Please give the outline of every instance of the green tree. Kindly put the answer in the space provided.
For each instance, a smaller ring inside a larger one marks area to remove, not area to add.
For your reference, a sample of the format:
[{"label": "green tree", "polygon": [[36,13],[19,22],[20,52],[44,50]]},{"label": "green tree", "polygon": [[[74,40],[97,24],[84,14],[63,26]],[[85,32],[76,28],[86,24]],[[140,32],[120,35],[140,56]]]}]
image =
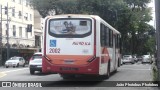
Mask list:
[{"label": "green tree", "polygon": [[149,0],[31,0],[34,7],[34,8],[38,10],[40,14],[44,17],[50,14],[50,11],[52,11],[56,14],[91,14],[98,15],[114,27],[121,32],[123,53],[124,54],[128,53],[133,54],[143,54],[146,52],[153,52],[154,48],[153,47],[155,43],[154,36],[154,32],[152,36],[145,33],[149,33],[151,31],[155,31],[152,29],[154,28],[147,24],[152,18],[151,15],[151,9],[147,7],[147,4],[151,1]]},{"label": "green tree", "polygon": [[118,28],[118,30],[122,33],[122,37],[123,53],[138,54],[142,54],[142,53],[146,48],[145,49],[143,45],[147,42],[146,41],[144,36],[146,36],[145,33],[146,32],[148,32],[149,25],[146,23],[148,22],[152,19],[151,14],[151,9],[147,7],[147,4],[151,1],[149,0],[124,0],[125,3],[126,1],[127,7],[124,7],[120,12],[119,10],[119,15],[118,17],[119,19],[117,24]]},{"label": "green tree", "polygon": [[50,14],[50,11],[53,11],[57,14],[61,13],[60,12],[59,8],[57,6],[57,2],[58,4],[59,0],[30,0],[31,4],[34,8],[35,9],[38,11],[43,18]]}]

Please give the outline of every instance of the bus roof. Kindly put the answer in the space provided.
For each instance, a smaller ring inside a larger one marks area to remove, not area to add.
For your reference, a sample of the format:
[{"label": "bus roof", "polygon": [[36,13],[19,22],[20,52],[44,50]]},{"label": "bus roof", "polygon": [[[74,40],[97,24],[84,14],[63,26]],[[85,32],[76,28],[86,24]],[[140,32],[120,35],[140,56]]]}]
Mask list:
[{"label": "bus roof", "polygon": [[108,27],[114,31],[114,33],[120,34],[120,32],[113,27],[108,23],[100,17],[96,15],[92,15],[90,16],[99,20],[104,24],[108,26]]}]

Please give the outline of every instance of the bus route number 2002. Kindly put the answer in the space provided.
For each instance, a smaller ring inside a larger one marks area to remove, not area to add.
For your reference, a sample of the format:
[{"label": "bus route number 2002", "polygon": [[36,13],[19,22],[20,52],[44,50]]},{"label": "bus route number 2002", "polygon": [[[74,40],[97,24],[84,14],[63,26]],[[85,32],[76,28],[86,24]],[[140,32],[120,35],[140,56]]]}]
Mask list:
[{"label": "bus route number 2002", "polygon": [[60,48],[50,48],[49,51],[49,53],[60,53]]}]

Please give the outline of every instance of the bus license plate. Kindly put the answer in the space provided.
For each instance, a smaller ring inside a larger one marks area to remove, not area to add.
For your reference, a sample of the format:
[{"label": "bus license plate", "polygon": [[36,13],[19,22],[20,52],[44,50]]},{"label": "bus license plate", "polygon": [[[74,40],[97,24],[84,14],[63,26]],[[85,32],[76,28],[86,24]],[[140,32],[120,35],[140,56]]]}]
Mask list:
[{"label": "bus license plate", "polygon": [[70,60],[66,60],[65,62],[64,60],[64,64],[74,64],[74,61]]},{"label": "bus license plate", "polygon": [[62,67],[59,69],[65,71],[70,70],[75,71],[80,70],[78,68],[70,67]]}]

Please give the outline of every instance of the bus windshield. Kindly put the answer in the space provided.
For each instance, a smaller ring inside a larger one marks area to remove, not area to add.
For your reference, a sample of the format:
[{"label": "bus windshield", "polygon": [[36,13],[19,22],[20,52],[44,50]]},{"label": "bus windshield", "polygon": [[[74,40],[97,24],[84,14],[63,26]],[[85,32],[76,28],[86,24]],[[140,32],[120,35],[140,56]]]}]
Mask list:
[{"label": "bus windshield", "polygon": [[56,37],[73,36],[86,36],[90,34],[91,32],[91,20],[89,19],[73,19],[67,18],[69,19],[51,19],[49,22],[49,34]]}]

